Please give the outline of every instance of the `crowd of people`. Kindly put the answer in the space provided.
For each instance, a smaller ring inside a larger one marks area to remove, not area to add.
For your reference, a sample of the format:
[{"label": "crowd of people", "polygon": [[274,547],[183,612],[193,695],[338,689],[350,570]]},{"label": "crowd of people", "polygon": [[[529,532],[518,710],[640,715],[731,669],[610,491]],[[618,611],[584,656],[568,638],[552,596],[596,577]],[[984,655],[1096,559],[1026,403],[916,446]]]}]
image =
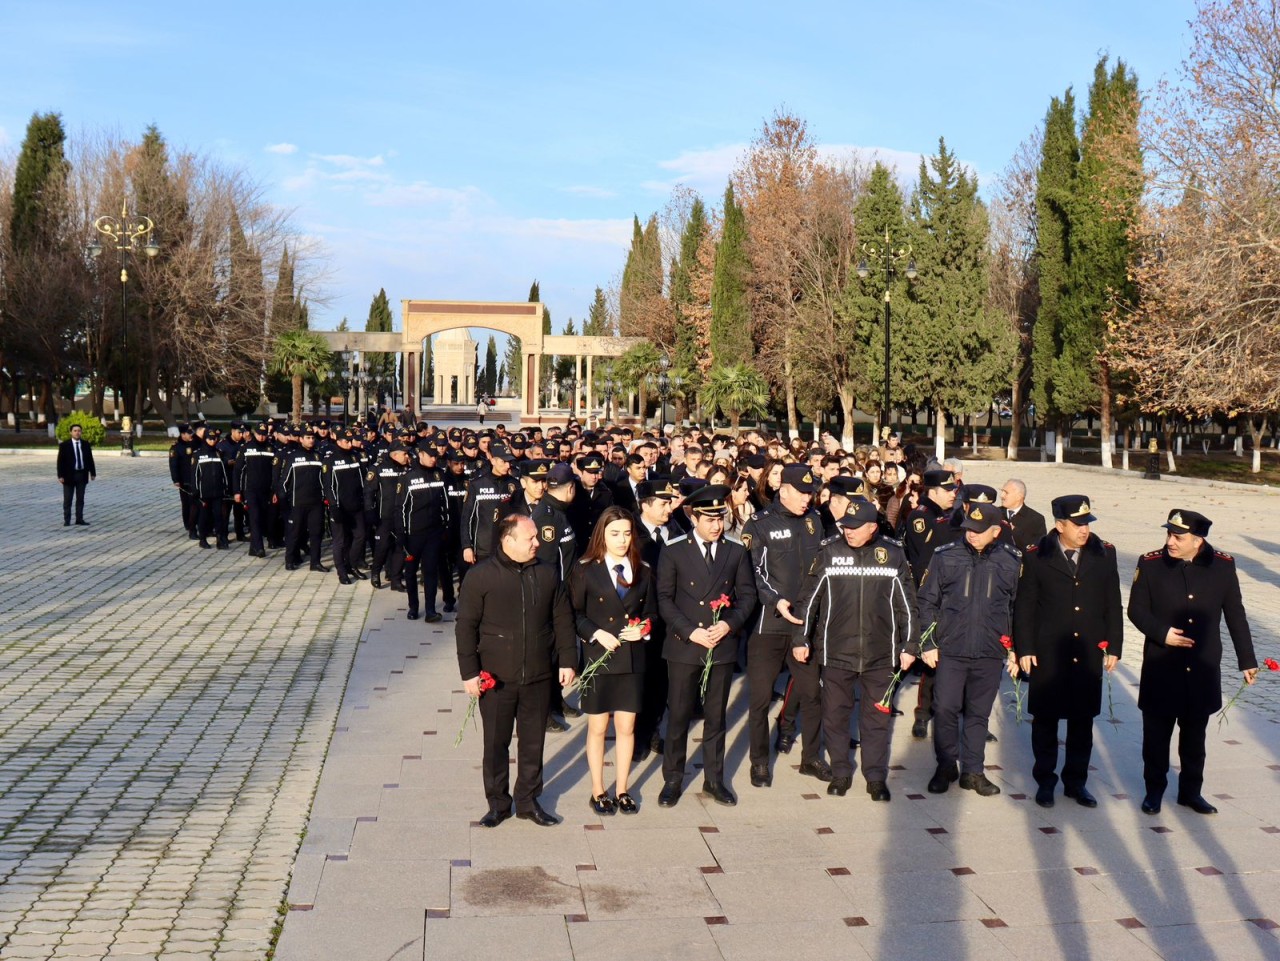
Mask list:
[{"label": "crowd of people", "polygon": [[[322,551],[328,529],[337,578],[407,592],[407,617],[435,622],[454,611],[460,675],[484,722],[485,827],[514,815],[546,826],[559,820],[540,806],[544,738],[585,713],[591,808],[599,815],[638,813],[630,771],[653,752],[663,758],[659,806],[677,805],[686,787],[691,723],[701,717],[702,792],[720,804],[737,804],[725,763],[728,700],[735,673],[746,673],[750,785],[770,788],[775,759],[800,744],[800,771],[842,797],[852,788],[855,750],[869,797],[888,802],[889,733],[905,677],[918,676],[911,735],[932,741],[937,766],[926,788],[941,795],[954,783],[985,797],[1001,792],[983,771],[991,713],[1004,672],[1027,680],[1037,804],[1053,806],[1057,789],[1087,808],[1098,804],[1086,785],[1104,672],[1113,670],[1124,649],[1117,552],[1091,529],[1096,518],[1085,494],[1054,499],[1051,522],[1026,504],[1026,486],[1011,478],[1000,490],[964,481],[961,461],[937,462],[888,433],[879,445],[843,450],[830,434],[813,446],[748,430],[736,435],[682,428],[669,434],[614,427],[439,429],[387,419],[365,426],[234,424],[227,438],[205,424],[184,425],[169,457],[188,535],[203,547],[226,549],[233,531],[256,558],[281,548],[286,568],[329,572]],[[1257,667],[1233,560],[1207,544],[1210,520],[1192,510],[1174,510],[1165,521],[1165,545],[1140,559],[1127,615],[1146,637],[1139,704],[1144,720],[1144,812],[1158,813],[1167,785],[1171,733],[1180,729],[1178,803],[1213,814],[1202,793],[1206,722],[1220,708],[1221,622],[1224,616],[1245,682],[1254,683]],[[615,784],[606,784],[604,756],[612,723]],[[509,751],[513,734],[519,741],[513,786]],[[1065,751],[1059,768],[1059,730],[1065,721]]]}]

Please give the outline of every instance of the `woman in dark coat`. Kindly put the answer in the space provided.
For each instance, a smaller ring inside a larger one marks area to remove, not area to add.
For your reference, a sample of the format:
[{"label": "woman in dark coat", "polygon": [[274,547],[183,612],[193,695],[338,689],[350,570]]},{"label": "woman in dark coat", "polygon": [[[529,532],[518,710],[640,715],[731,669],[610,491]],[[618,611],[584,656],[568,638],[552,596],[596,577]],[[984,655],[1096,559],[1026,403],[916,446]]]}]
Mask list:
[{"label": "woman in dark coat", "polygon": [[[609,653],[607,658],[585,686],[579,703],[588,720],[586,753],[592,782],[591,808],[598,814],[637,813],[638,805],[627,791],[633,754],[636,717],[641,707],[648,631],[629,622],[651,620],[657,613],[653,573],[640,557],[633,514],[614,505],[604,511],[595,527],[583,558],[571,571],[569,584],[571,600],[587,666]],[[616,795],[611,799],[603,786],[605,739],[611,713],[614,719]]]}]

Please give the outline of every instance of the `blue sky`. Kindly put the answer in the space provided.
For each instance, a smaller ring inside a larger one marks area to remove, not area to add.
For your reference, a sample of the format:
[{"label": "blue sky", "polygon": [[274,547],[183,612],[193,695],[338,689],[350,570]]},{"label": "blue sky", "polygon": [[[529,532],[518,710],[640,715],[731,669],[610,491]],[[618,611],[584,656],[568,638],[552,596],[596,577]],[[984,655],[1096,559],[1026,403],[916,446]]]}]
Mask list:
[{"label": "blue sky", "polygon": [[902,161],[935,149],[939,135],[986,180],[998,175],[1021,140],[1041,121],[1050,97],[1073,84],[1082,102],[1098,54],[1119,56],[1135,68],[1144,89],[1174,72],[1187,47],[1192,0],[1080,0],[1070,3],[990,1],[872,4],[861,2],[651,2],[646,4],[329,2],[112,5],[54,0],[0,2],[0,151],[15,152],[33,111],[59,110],[72,137],[83,129],[108,128],[134,137],[153,121],[171,143],[215,155],[249,170],[275,203],[293,210],[298,228],[324,245],[327,305],[313,312],[313,327],[334,327],[344,315],[361,329],[373,294],[385,286],[398,320],[400,298],[523,300],[535,276],[559,329],[568,317],[583,318],[596,285],[607,286],[622,267],[633,217],[662,209],[674,183],[685,182],[716,203],[732,167],[765,118],[781,105],[805,118],[818,143],[842,151],[874,149]]}]

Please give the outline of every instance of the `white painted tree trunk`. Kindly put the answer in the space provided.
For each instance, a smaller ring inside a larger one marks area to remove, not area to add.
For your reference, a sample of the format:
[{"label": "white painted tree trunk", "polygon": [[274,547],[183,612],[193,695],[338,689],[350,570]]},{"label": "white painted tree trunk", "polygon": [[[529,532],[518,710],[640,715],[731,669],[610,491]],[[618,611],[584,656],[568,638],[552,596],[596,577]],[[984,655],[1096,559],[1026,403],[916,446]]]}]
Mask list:
[{"label": "white painted tree trunk", "polygon": [[1059,430],[1054,434],[1055,450],[1055,464],[1061,464],[1065,463],[1065,448],[1064,439],[1065,431]]},{"label": "white painted tree trunk", "polygon": [[936,412],[935,425],[935,457],[941,463],[946,458],[945,447],[945,438],[947,421],[945,409],[938,408]]}]

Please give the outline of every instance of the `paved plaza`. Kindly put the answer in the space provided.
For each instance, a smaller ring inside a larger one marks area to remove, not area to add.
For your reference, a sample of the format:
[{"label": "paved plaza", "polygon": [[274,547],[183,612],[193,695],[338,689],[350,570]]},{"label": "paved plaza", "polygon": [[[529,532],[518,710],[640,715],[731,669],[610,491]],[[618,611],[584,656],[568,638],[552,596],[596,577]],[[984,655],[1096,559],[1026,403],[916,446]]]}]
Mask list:
[{"label": "paved plaza", "polygon": [[[698,797],[699,774],[675,809],[657,808],[661,761],[646,759],[633,782],[641,813],[602,819],[590,814],[581,718],[567,735],[548,735],[545,806],[566,819],[555,829],[512,820],[491,831],[473,825],[484,809],[477,730],[452,747],[468,703],[458,678],[451,625],[405,621],[404,596],[247,558],[242,544],[227,552],[198,551],[181,530],[163,458],[118,459],[104,452],[88,496],[89,529],[62,528],[52,458],[29,454],[0,460],[0,957],[263,958],[285,906],[277,957],[286,961],[519,958],[523,961],[878,959],[1280,959],[1280,675],[1263,675],[1222,728],[1211,722],[1206,791],[1222,813],[1202,818],[1174,805],[1171,789],[1161,816],[1143,816],[1136,687],[1142,644],[1132,633],[1113,687],[1119,724],[1099,720],[1091,786],[1101,805],[1091,812],[1063,799],[1044,811],[1031,798],[1029,727],[998,707],[987,762],[1004,795],[926,794],[933,752],[896,724],[890,804],[872,804],[860,783],[843,799],[794,770],[799,751],[779,759],[772,789],[752,789],[746,780],[745,689],[735,680],[727,770],[741,803],[729,809]],[[1159,545],[1168,508],[1196,506],[1216,521],[1211,542],[1236,556],[1260,656],[1280,656],[1280,496],[1263,491],[1176,485],[1038,464],[972,463],[966,479],[998,485],[1012,473],[1027,480],[1032,507],[1068,491],[1091,494],[1100,534],[1117,544],[1126,591],[1137,555]],[[1229,653],[1224,691],[1239,684]]]}]

